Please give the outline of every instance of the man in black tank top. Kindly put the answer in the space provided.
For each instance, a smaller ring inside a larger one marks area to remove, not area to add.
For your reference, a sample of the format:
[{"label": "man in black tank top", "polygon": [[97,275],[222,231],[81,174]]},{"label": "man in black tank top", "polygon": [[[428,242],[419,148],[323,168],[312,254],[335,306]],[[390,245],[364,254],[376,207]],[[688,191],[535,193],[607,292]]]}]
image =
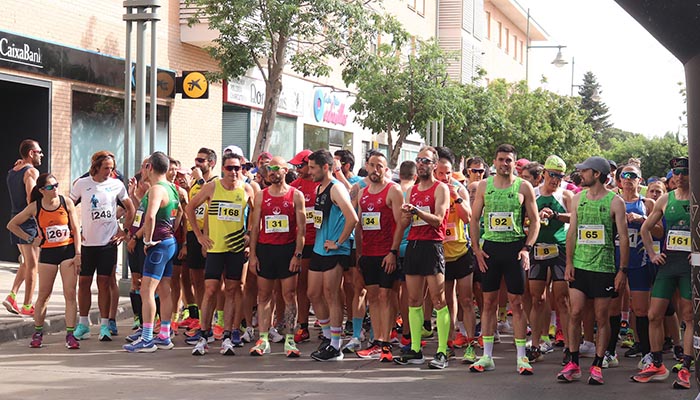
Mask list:
[{"label": "man in black tank top", "polygon": [[[39,248],[32,246],[32,241],[25,241],[11,233],[11,243],[17,245],[22,257],[19,269],[16,275],[10,292],[4,300],[3,304],[9,313],[33,316],[34,310],[32,300],[36,279],[39,252]],[[26,139],[21,142],[19,150],[22,159],[15,163],[14,167],[8,171],[7,180],[8,191],[11,201],[11,217],[22,211],[29,202],[31,192],[39,175],[37,168],[41,163],[43,153],[38,143],[30,139]],[[31,219],[20,226],[33,239],[37,234],[37,228],[35,220]],[[23,305],[19,307],[16,301],[16,295],[21,285],[25,281],[25,292]]]}]

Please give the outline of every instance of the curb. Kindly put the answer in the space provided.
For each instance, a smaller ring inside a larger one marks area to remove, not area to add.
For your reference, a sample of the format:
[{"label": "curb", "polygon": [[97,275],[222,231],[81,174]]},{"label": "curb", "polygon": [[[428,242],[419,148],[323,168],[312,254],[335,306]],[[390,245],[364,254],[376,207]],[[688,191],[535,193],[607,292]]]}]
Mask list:
[{"label": "curb", "polygon": [[[33,318],[22,318],[22,320],[2,326],[0,326],[0,343],[8,342],[31,337],[34,332],[34,322]],[[65,314],[56,314],[46,317],[43,330],[45,334],[65,332]],[[116,317],[117,320],[131,318],[133,317],[133,311],[129,300],[119,302]],[[95,309],[88,314],[92,326],[100,320],[99,310]]]}]

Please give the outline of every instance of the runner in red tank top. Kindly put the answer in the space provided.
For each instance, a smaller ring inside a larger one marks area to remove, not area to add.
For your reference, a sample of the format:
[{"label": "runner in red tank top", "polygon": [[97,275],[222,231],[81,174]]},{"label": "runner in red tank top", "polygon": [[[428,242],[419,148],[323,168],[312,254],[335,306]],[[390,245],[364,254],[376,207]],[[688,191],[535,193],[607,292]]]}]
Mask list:
[{"label": "runner in red tank top", "polygon": [[[398,277],[396,266],[398,251],[404,230],[396,229],[396,221],[400,220],[403,197],[400,187],[386,178],[387,160],[383,154],[377,152],[371,156],[366,164],[370,184],[359,193],[360,222],[357,226],[355,236],[357,247],[357,254],[361,254],[358,263],[363,275],[370,309],[372,326],[376,339],[374,345],[367,349],[355,352],[362,358],[379,358],[381,362],[391,362],[393,359],[391,351],[390,334],[393,323],[391,305],[392,288]],[[394,316],[397,310],[393,310]]]},{"label": "runner in red tank top", "polygon": [[443,242],[445,237],[446,221],[450,198],[448,187],[434,178],[433,174],[439,157],[434,147],[423,147],[416,158],[418,183],[412,187],[407,204],[402,206],[401,231],[410,225],[407,248],[404,263],[404,270],[408,292],[408,315],[412,341],[410,350],[394,361],[400,365],[415,364],[422,364],[424,360],[420,344],[421,331],[423,324],[423,296],[425,283],[427,282],[433,306],[437,311],[438,345],[437,353],[430,363],[430,367],[440,369],[447,367],[447,341],[450,325],[450,315],[445,299],[444,278],[445,264]]},{"label": "runner in red tank top", "polygon": [[271,185],[255,198],[251,221],[249,271],[257,274],[258,294],[258,311],[260,338],[250,351],[250,355],[259,356],[272,352],[267,335],[271,325],[272,303],[272,293],[277,280],[281,281],[281,290],[285,304],[284,323],[286,327],[285,350],[287,357],[299,357],[300,353],[295,344],[293,330],[296,324],[297,304],[297,276],[301,268],[305,231],[305,224],[296,222],[305,220],[304,208],[305,204],[303,193],[286,184],[284,179],[289,168],[283,158],[275,156],[267,167],[267,178]]},{"label": "runner in red tank top", "polygon": [[309,172],[308,161],[308,157],[313,151],[306,149],[298,153],[289,163],[295,167],[298,173],[298,178],[289,185],[302,192],[305,202],[305,214],[306,226],[305,245],[302,252],[302,260],[301,269],[298,279],[297,295],[298,309],[298,323],[300,327],[296,333],[294,339],[296,343],[301,343],[310,339],[308,327],[310,304],[307,293],[307,281],[309,268],[316,234],[316,230],[313,225],[313,213],[317,190],[319,183],[314,182]]}]

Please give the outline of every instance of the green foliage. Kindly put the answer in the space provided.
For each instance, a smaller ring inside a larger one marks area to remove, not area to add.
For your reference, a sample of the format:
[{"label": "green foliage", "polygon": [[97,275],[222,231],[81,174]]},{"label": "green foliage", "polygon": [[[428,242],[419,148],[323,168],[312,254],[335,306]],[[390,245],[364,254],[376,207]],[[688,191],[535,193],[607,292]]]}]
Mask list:
[{"label": "green foliage", "polygon": [[581,98],[580,107],[587,112],[586,123],[590,124],[594,131],[594,138],[600,143],[603,136],[603,131],[608,128],[612,127],[612,123],[607,120],[610,118],[608,106],[601,100],[596,101],[593,97],[596,92],[600,98],[602,94],[601,86],[597,81],[596,75],[589,71],[584,74],[583,81],[578,93]]},{"label": "green foliage", "polygon": [[480,156],[490,162],[498,145],[504,143],[514,144],[520,157],[542,162],[551,154],[556,154],[563,158],[569,166],[590,156],[600,153],[600,149],[592,139],[592,129],[585,122],[585,115],[579,108],[578,100],[567,96],[563,96],[541,89],[529,92],[526,82],[510,83],[500,79],[491,82],[486,88],[473,85],[462,86],[463,106],[462,111],[466,120],[465,124],[454,123],[445,127],[445,145],[453,149],[458,156]]},{"label": "green foliage", "polygon": [[630,134],[633,136],[622,139],[615,138],[611,139],[611,143],[609,149],[604,152],[604,157],[614,160],[620,165],[625,163],[632,157],[640,159],[642,167],[642,173],[645,178],[653,176],[665,176],[670,169],[668,163],[671,158],[678,156],[688,156],[688,151],[687,144],[681,143],[675,133],[668,132],[662,137],[649,138],[640,134]]},{"label": "green foliage", "polygon": [[357,114],[356,121],[365,128],[377,132],[394,132],[398,134],[395,145],[392,135],[388,135],[388,141],[391,167],[396,167],[401,147],[407,135],[413,132],[422,132],[430,121],[440,120],[465,122],[461,109],[462,98],[460,87],[449,79],[447,73],[447,66],[450,61],[454,61],[454,56],[443,51],[435,41],[419,42],[417,54],[399,55],[396,51],[396,45],[382,44],[375,53],[368,53],[355,68],[346,69],[344,77],[347,84],[355,84],[359,92],[351,109]]}]

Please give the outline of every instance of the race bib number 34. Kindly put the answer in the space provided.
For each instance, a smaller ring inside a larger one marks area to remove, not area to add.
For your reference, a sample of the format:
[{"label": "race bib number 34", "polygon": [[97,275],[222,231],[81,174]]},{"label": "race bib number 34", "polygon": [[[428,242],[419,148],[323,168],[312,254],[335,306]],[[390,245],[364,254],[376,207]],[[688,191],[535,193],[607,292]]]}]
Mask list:
[{"label": "race bib number 34", "polygon": [[219,203],[219,206],[217,218],[222,221],[227,221],[240,222],[243,210],[241,204],[227,203]]},{"label": "race bib number 34", "polygon": [[501,232],[506,231],[513,231],[514,227],[513,218],[513,212],[491,212],[488,216],[489,231]]},{"label": "race bib number 34", "polygon": [[265,233],[285,232],[289,232],[289,220],[287,215],[266,215],[265,218]]},{"label": "race bib number 34", "polygon": [[666,247],[668,250],[690,252],[691,250],[690,242],[691,240],[691,235],[689,231],[669,230],[667,237],[666,243]]},{"label": "race bib number 34", "polygon": [[381,228],[380,216],[380,212],[362,212],[362,226],[363,230],[380,230]]},{"label": "race bib number 34", "polygon": [[579,225],[578,228],[578,237],[577,244],[592,245],[601,245],[605,244],[605,232],[604,225]]}]

